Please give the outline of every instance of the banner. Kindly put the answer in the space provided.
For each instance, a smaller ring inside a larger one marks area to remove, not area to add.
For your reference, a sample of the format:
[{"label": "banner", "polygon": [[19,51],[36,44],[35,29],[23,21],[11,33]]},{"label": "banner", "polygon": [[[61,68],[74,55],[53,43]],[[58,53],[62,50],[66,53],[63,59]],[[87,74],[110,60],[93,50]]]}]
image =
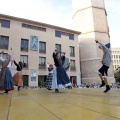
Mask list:
[{"label": "banner", "polygon": [[30,50],[37,51],[38,49],[38,36],[32,36],[31,34],[30,39]]}]

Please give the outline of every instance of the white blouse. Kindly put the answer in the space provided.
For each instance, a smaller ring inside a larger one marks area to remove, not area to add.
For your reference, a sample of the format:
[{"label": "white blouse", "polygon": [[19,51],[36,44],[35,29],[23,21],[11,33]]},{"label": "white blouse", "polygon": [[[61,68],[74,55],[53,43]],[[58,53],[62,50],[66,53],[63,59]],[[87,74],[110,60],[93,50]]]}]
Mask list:
[{"label": "white blouse", "polygon": [[[12,61],[13,61],[14,54],[10,54],[10,61],[8,65],[7,66],[9,69],[12,65]],[[0,59],[3,63],[5,60],[1,55]]]}]

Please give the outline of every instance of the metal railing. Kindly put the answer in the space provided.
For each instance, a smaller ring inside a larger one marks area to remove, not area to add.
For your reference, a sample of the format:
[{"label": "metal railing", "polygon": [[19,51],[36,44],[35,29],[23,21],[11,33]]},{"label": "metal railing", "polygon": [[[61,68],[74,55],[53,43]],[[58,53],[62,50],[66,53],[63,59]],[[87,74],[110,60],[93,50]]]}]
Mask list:
[{"label": "metal railing", "polygon": [[76,67],[70,67],[70,71],[76,71]]},{"label": "metal railing", "polygon": [[39,69],[46,69],[46,65],[43,64],[39,64],[38,68],[39,66]]},{"label": "metal railing", "polygon": [[70,57],[75,57],[75,54],[74,53],[70,53]]},{"label": "metal railing", "polygon": [[39,50],[39,53],[46,53],[46,50]]}]

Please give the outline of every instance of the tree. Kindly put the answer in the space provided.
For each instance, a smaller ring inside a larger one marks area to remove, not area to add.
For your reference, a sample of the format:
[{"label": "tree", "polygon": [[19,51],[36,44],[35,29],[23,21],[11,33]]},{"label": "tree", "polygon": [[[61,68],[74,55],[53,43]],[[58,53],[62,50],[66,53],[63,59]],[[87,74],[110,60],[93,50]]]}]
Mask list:
[{"label": "tree", "polygon": [[114,74],[116,82],[120,82],[120,70],[118,69],[116,70],[115,70]]}]

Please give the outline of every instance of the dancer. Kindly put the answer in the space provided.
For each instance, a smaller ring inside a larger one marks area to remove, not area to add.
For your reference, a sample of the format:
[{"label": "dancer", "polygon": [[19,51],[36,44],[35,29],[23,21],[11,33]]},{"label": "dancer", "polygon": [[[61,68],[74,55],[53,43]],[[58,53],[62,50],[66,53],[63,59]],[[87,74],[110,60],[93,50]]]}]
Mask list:
[{"label": "dancer", "polygon": [[[0,90],[5,90],[5,92],[3,93],[7,94],[9,94],[7,93],[11,90],[14,90],[14,88],[12,80],[12,76],[9,68],[11,67],[13,60],[13,56],[15,55],[11,54],[12,55],[8,54],[7,55],[5,59],[4,60],[2,56],[1,55],[0,60],[2,63],[2,68],[0,74]],[[5,51],[1,52],[3,55],[4,52]]]},{"label": "dancer", "polygon": [[17,72],[13,77],[13,82],[15,86],[18,86],[18,91],[21,89],[19,88],[23,86],[23,80],[22,73],[23,63],[21,61],[17,64],[15,60],[14,59],[14,64],[18,67],[16,68]]},{"label": "dancer", "polygon": [[53,77],[52,88],[56,89],[55,90],[55,92],[59,92],[59,90],[57,89],[61,88],[65,88],[71,86],[71,83],[67,74],[66,73],[65,69],[63,67],[63,62],[64,60],[62,59],[65,59],[65,55],[64,55],[60,57],[60,55],[55,49],[55,52],[53,52],[53,57],[55,64],[55,66],[53,70]]},{"label": "dancer", "polygon": [[102,82],[101,86],[99,87],[104,87],[102,86],[106,85],[106,90],[103,92],[108,92],[110,90],[110,86],[109,86],[107,78],[108,74],[108,70],[110,66],[111,62],[111,53],[109,47],[110,49],[110,43],[106,44],[107,45],[101,44],[98,40],[94,40],[96,41],[96,43],[100,44],[99,48],[103,50],[104,54],[103,53],[102,64],[103,64],[102,67],[98,70],[98,74]]},{"label": "dancer", "polygon": [[49,90],[53,90],[51,89],[52,85],[53,75],[53,65],[48,63],[47,62],[48,73],[49,71],[46,82],[46,88]]}]

